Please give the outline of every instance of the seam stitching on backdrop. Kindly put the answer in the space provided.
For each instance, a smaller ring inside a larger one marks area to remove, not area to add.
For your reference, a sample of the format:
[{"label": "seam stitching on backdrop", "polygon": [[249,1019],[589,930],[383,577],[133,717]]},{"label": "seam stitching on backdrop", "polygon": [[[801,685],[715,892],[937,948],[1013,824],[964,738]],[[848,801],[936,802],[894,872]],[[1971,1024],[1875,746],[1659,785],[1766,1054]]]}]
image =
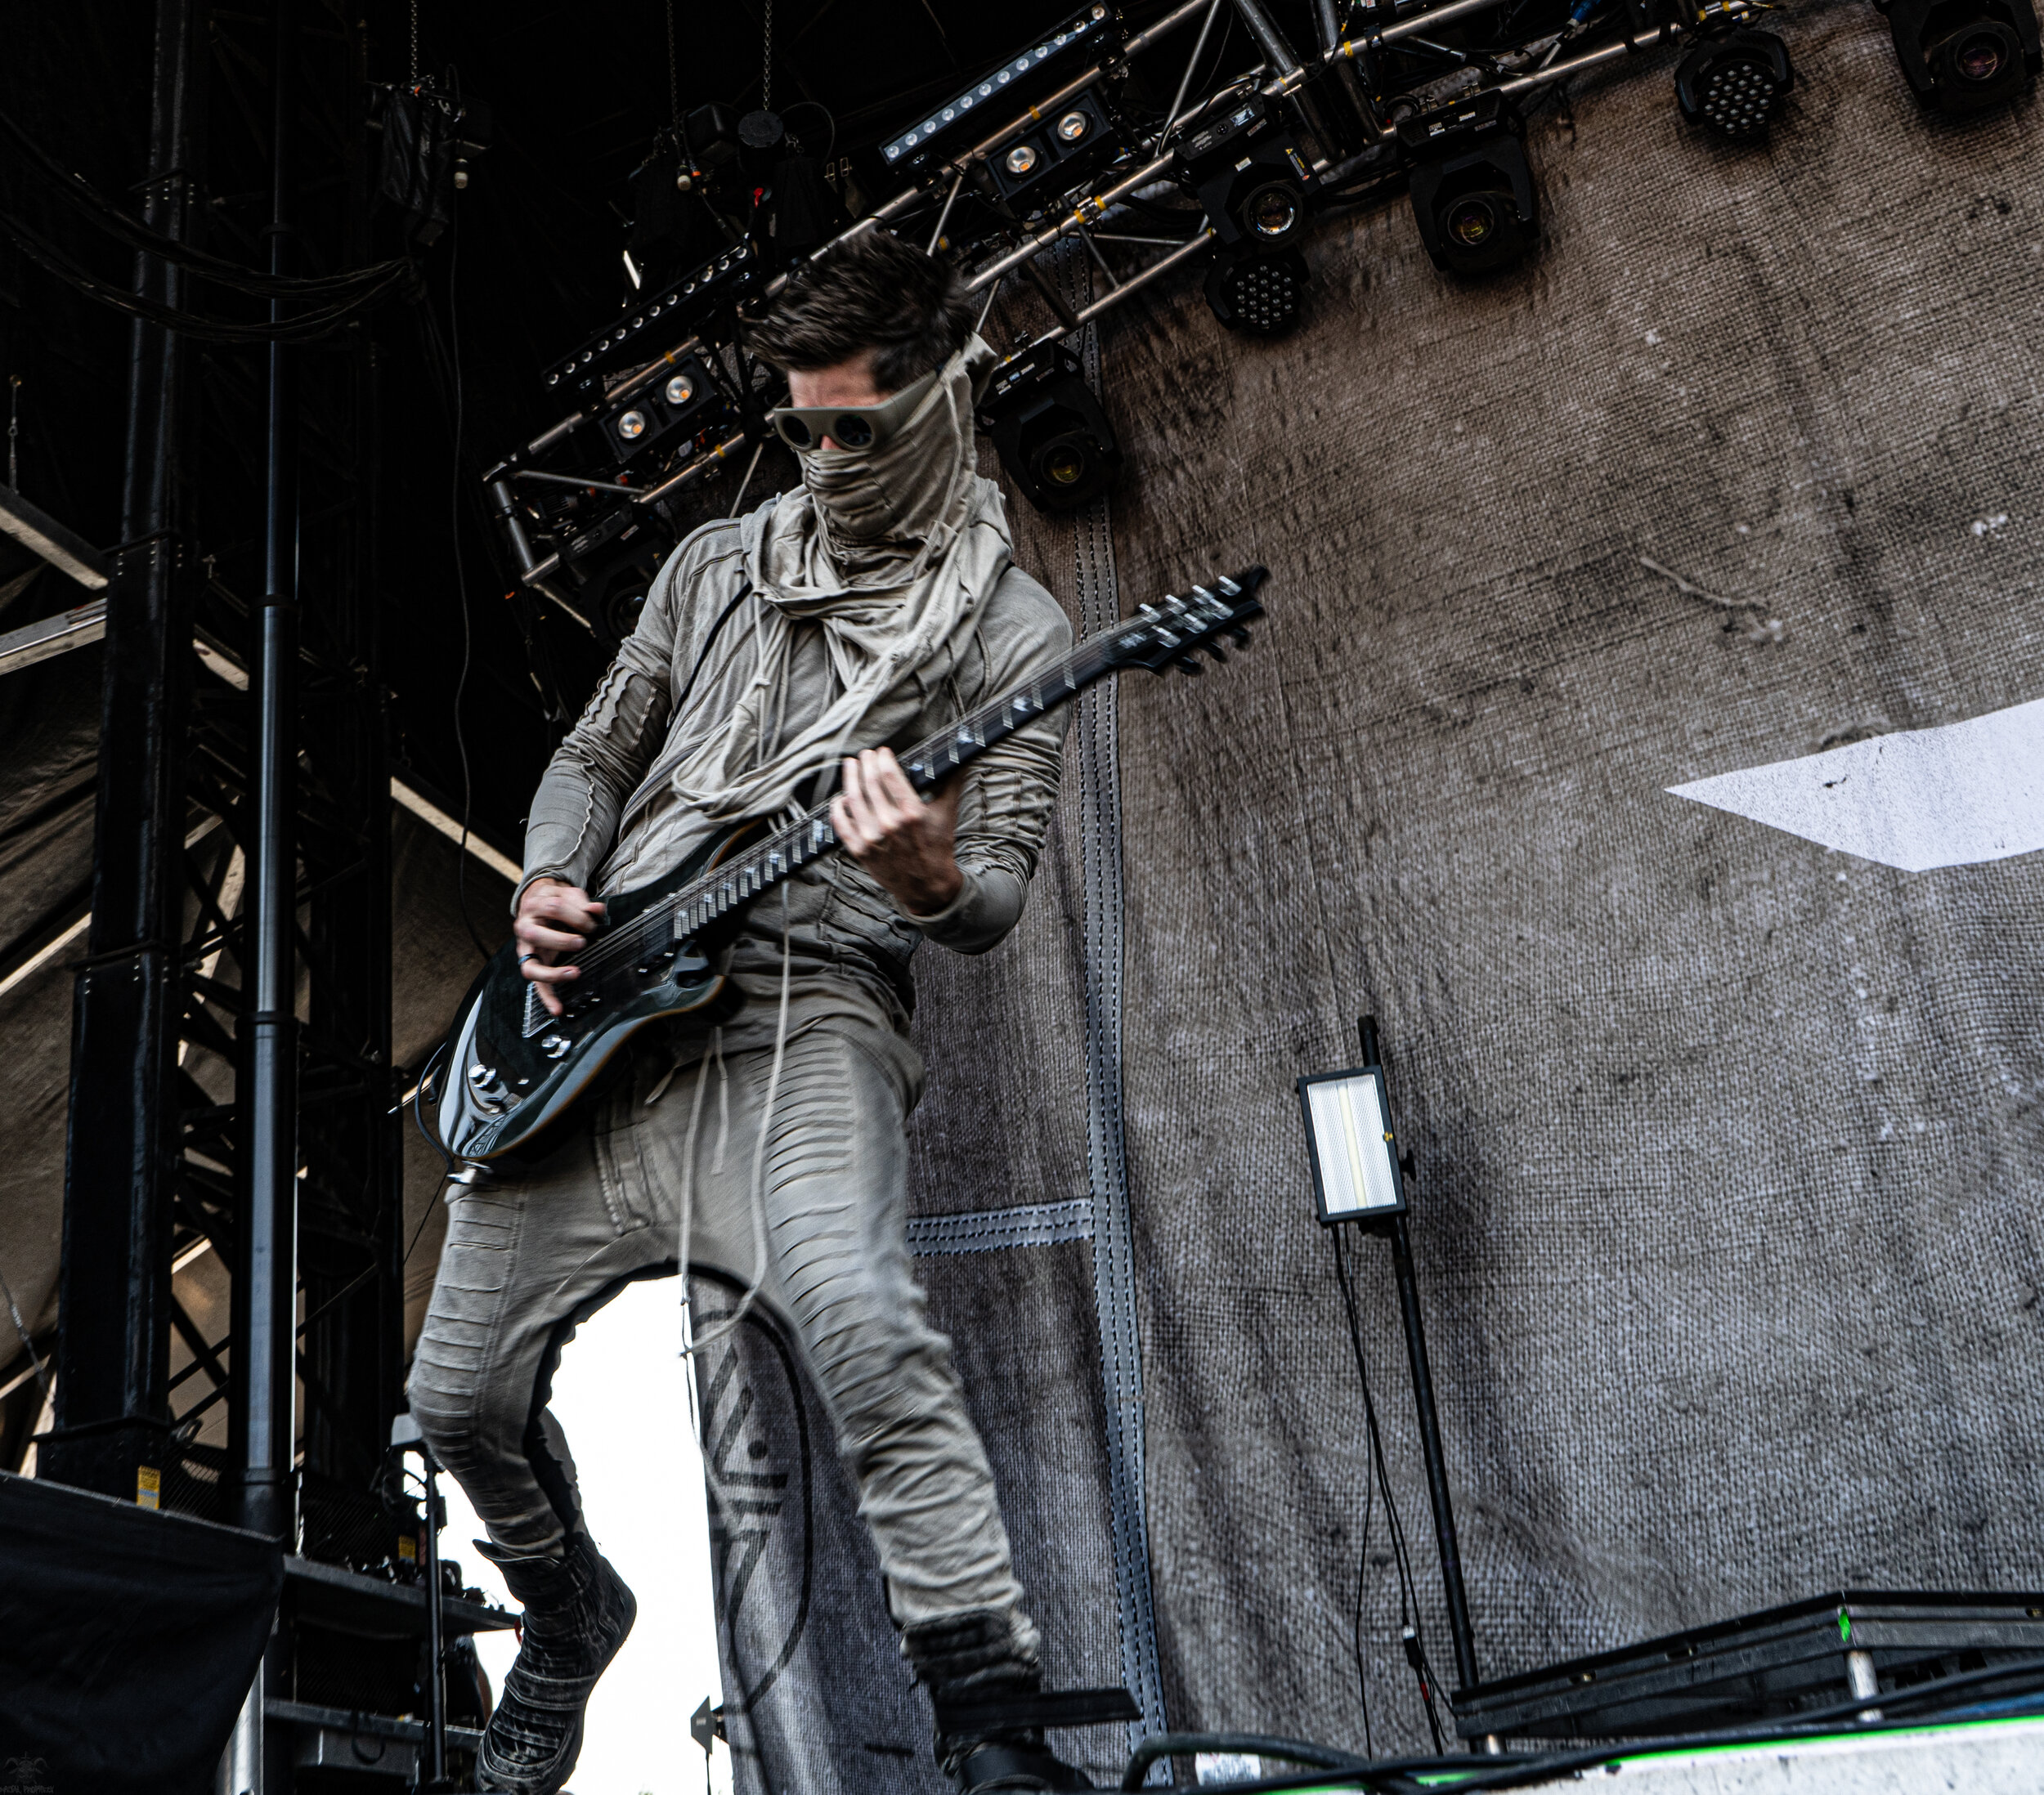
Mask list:
[{"label": "seam stitching on backdrop", "polygon": [[[1166,1729],[1154,1628],[1145,1493],[1143,1387],[1127,1188],[1123,1100],[1123,885],[1116,686],[1110,680],[1088,688],[1077,703],[1085,980],[1085,1053],[1095,1296],[1102,1361],[1112,1533],[1124,1680],[1142,1714],[1127,1730],[1132,1748]],[[1081,631],[1090,634],[1118,620],[1118,600],[1109,498],[1102,493],[1075,515],[1076,589]],[[1052,253],[1066,302],[1078,310],[1092,301],[1092,269],[1083,247],[1068,239]],[[1087,326],[1080,350],[1087,384],[1097,395],[1101,385],[1097,325]]]},{"label": "seam stitching on backdrop", "polygon": [[1090,1197],[1059,1202],[913,1218],[908,1224],[908,1242],[912,1253],[920,1256],[1051,1245],[1093,1238],[1093,1205]]}]

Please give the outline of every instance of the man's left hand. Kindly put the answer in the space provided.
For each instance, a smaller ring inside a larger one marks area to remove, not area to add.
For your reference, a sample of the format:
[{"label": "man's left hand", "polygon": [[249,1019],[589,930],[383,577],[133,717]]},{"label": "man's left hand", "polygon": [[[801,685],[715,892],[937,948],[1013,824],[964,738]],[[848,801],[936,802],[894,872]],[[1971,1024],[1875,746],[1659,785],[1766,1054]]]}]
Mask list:
[{"label": "man's left hand", "polygon": [[914,790],[890,750],[868,750],[843,762],[841,792],[831,803],[831,825],[853,859],[912,915],[930,916],[948,906],[963,888],[963,875],[955,859],[954,842],[959,803],[959,781],[956,779],[927,802]]}]

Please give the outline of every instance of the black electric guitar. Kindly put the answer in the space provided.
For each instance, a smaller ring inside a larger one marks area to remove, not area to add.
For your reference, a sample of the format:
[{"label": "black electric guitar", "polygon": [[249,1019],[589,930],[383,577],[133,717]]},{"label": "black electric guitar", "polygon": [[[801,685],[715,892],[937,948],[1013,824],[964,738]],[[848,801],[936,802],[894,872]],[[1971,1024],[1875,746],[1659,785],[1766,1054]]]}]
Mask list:
[{"label": "black electric guitar", "polygon": [[[457,1014],[436,1101],[439,1135],[450,1155],[470,1162],[528,1160],[546,1149],[556,1129],[634,1032],[660,1018],[698,1013],[706,1023],[735,1009],[737,994],[714,963],[752,900],[839,845],[824,803],[777,829],[768,818],[737,825],[655,884],[606,899],[605,923],[571,959],[580,977],[556,991],[566,1009],[553,1017],[518,966],[515,943],[499,951],[482,971]],[[1263,612],[1257,595],[1266,571],[1257,566],[1162,602],[1081,642],[1042,674],[924,741],[902,759],[910,783],[926,795],[1007,736],[1105,678],[1130,668],[1199,673],[1199,650],[1225,660],[1221,638],[1246,646],[1248,623]]]}]

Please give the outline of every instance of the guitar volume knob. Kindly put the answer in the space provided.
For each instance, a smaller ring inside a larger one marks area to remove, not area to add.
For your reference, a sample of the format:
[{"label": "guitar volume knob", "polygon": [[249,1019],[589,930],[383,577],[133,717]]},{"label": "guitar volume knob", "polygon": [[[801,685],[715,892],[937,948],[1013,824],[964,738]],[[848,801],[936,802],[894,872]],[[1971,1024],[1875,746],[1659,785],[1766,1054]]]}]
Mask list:
[{"label": "guitar volume knob", "polygon": [[569,1040],[558,1032],[550,1032],[542,1037],[539,1044],[541,1049],[550,1060],[558,1060],[566,1054],[571,1045]]}]

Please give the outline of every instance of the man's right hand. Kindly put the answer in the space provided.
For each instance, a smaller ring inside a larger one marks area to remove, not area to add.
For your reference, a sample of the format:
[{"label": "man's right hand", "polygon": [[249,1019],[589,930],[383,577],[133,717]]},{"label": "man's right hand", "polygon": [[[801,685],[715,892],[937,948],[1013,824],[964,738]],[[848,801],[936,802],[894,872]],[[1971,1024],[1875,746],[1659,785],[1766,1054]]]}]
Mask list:
[{"label": "man's right hand", "polygon": [[557,964],[562,953],[577,951],[605,914],[604,906],[591,899],[585,891],[551,878],[540,878],[529,885],[521,898],[513,929],[522,975],[537,986],[540,1000],[552,1015],[561,1015],[564,1005],[555,988],[579,977],[577,967]]}]

